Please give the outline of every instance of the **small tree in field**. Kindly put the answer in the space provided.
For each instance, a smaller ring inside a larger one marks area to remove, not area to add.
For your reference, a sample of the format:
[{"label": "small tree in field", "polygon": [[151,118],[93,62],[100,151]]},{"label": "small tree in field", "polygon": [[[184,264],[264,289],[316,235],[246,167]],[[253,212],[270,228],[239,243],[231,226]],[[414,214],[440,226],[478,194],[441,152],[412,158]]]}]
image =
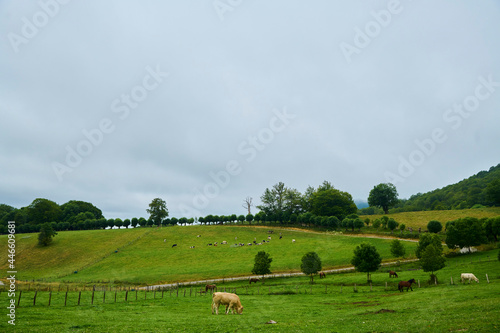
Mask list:
[{"label": "small tree in field", "polygon": [[255,259],[254,266],[252,270],[252,273],[256,275],[260,275],[271,274],[270,267],[271,261],[272,263],[272,258],[270,258],[270,255],[264,251],[261,251],[256,254]]},{"label": "small tree in field", "polygon": [[395,228],[396,229],[399,224],[399,223],[392,218],[391,217],[388,221],[387,226],[391,231],[392,234]]},{"label": "small tree in field", "polygon": [[316,252],[308,252],[302,257],[301,264],[301,270],[304,274],[309,275],[311,279],[311,283],[314,283],[313,280],[314,275],[321,271],[322,267],[321,259],[319,257]]},{"label": "small tree in field", "polygon": [[354,252],[354,256],[351,261],[351,264],[355,266],[356,270],[367,273],[367,282],[371,282],[370,276],[370,272],[376,271],[380,266],[382,260],[379,254],[374,246],[367,243],[362,243],[355,248]]},{"label": "small tree in field", "polygon": [[430,279],[429,283],[437,283],[437,276],[433,273],[445,267],[445,262],[446,260],[442,254],[442,247],[440,248],[433,244],[429,244],[425,249],[420,260],[421,265],[424,272],[431,272]]},{"label": "small tree in field", "polygon": [[391,242],[390,247],[391,254],[395,257],[404,257],[406,253],[405,247],[401,241],[397,239],[395,239]]},{"label": "small tree in field", "polygon": [[52,238],[58,233],[54,231],[50,223],[43,223],[40,229],[40,232],[38,236],[38,244],[41,246],[47,246],[52,242]]}]

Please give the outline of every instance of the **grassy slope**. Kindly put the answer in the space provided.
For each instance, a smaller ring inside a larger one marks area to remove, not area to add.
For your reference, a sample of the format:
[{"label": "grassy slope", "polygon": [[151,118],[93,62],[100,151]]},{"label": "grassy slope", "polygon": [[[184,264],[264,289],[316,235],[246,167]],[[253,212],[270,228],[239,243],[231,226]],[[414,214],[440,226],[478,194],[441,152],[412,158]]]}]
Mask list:
[{"label": "grassy slope", "polygon": [[[498,332],[500,325],[498,314],[500,310],[500,271],[495,250],[448,259],[447,267],[437,272],[443,283],[438,286],[427,286],[422,281],[422,288],[414,287],[414,291],[400,293],[394,288],[395,281],[382,272],[372,274],[376,285],[371,292],[367,285],[358,286],[358,292],[353,294],[352,283],[366,282],[365,273],[355,273],[330,275],[325,279],[316,279],[311,295],[307,277],[268,280],[263,284],[253,285],[246,291],[244,282],[233,282],[223,285],[229,288],[239,288],[238,293],[245,308],[242,316],[210,315],[210,297],[183,297],[182,289],[178,297],[166,293],[163,300],[158,293],[155,300],[150,292],[145,301],[143,292],[137,300],[129,295],[129,303],[124,303],[124,292],[119,293],[115,305],[113,293],[106,295],[106,303],[102,304],[103,292],[96,293],[94,305],[90,305],[90,291],[82,293],[82,305],[76,306],[77,293],[70,293],[68,306],[64,308],[64,292],[53,292],[51,307],[47,307],[48,292],[39,293],[36,306],[32,306],[33,292],[23,292],[22,307],[17,309],[16,329],[25,332],[119,332],[227,332],[231,331],[246,332],[270,331],[275,332],[436,332]],[[463,271],[473,272],[481,279],[480,283],[449,285],[449,275],[456,280]],[[399,275],[404,279],[412,277],[424,281],[429,273],[401,269]],[[267,291],[269,287],[279,290],[298,290],[298,295],[269,295]],[[0,304],[8,304],[7,293],[0,293]],[[0,330],[12,331],[3,320],[0,324]],[[486,283],[484,273],[489,273],[490,283]],[[265,325],[271,319],[278,323],[274,325]],[[383,286],[385,281],[390,283],[387,291]],[[324,293],[325,285],[329,285],[328,294]],[[341,294],[339,284],[345,284]]]},{"label": "grassy slope", "polygon": [[[24,272],[31,272],[25,278],[37,278],[47,276],[57,276],[70,273],[83,267],[89,266],[101,260],[112,253],[115,249],[125,247],[151,231],[151,229],[146,229],[126,230],[122,229],[109,232],[100,230],[59,232],[56,236],[52,245],[47,247],[39,247],[37,244],[37,234],[20,234],[16,235],[16,250],[15,265],[21,276]],[[1,264],[0,269],[7,269],[7,236],[2,234],[1,238],[0,260]]]},{"label": "grassy slope", "polygon": [[[16,267],[18,271],[18,279],[25,280],[43,278],[50,281],[80,282],[119,281],[139,284],[195,280],[229,276],[250,275],[255,255],[258,251],[267,251],[273,259],[271,268],[274,273],[282,272],[299,271],[301,257],[307,252],[316,251],[322,259],[324,268],[349,265],[354,247],[362,242],[369,242],[375,245],[382,257],[387,260],[391,258],[389,248],[390,240],[372,239],[288,230],[282,230],[283,239],[279,240],[278,234],[272,235],[272,241],[261,246],[232,247],[228,245],[213,247],[206,244],[225,240],[232,245],[238,236],[237,242],[250,243],[256,238],[258,242],[268,237],[267,228],[230,226],[199,226],[183,227],[178,226],[158,229],[154,228],[141,228],[134,230],[114,230],[61,232],[56,236],[53,244],[45,249],[36,246],[36,235],[17,235]],[[0,248],[0,269],[6,269],[7,265],[6,248]],[[406,243],[407,253],[414,253],[416,243]],[[179,245],[174,248],[170,246],[175,243]],[[290,241],[296,238],[296,244]],[[77,269],[79,274],[72,274]],[[2,239],[2,245],[7,244]],[[203,237],[197,238],[198,233]]]},{"label": "grassy slope", "polygon": [[[491,207],[489,208],[470,209],[458,210],[448,210],[428,211],[406,212],[390,214],[388,216],[393,218],[401,224],[405,224],[407,228],[412,227],[417,230],[420,226],[425,231],[429,221],[434,220],[440,221],[444,226],[446,222],[460,218],[467,217],[474,217],[478,218],[489,217],[495,217],[500,215],[500,207]],[[372,221],[383,216],[384,215],[363,215],[362,218],[368,218]]]}]

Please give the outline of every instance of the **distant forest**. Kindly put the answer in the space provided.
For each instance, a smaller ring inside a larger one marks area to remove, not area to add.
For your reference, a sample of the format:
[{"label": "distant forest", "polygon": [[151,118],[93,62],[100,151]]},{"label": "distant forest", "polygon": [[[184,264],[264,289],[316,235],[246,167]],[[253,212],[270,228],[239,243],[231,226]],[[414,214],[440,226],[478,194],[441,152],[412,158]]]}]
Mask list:
[{"label": "distant forest", "polygon": [[[400,199],[396,205],[388,211],[391,213],[416,211],[464,209],[473,208],[484,206],[500,206],[500,164],[492,167],[487,171],[482,171],[474,175],[455,184],[449,185],[443,188],[434,190],[426,193],[418,193],[412,196],[408,199]],[[382,210],[374,207],[360,209],[360,213],[364,215],[379,214],[383,213]]]},{"label": "distant forest", "polygon": [[[317,188],[309,187],[303,194],[292,188],[285,187],[283,183],[276,184],[270,189],[266,189],[261,198],[262,205],[256,207],[261,210],[256,215],[208,215],[204,217],[198,217],[197,221],[204,224],[233,223],[237,221],[260,222],[298,223],[336,228],[343,225],[344,220],[357,220],[355,214],[361,215],[382,214],[382,209],[375,207],[369,207],[358,210],[350,194],[336,189],[327,180]],[[47,199],[37,198],[27,207],[17,208],[4,204],[0,204],[0,233],[7,233],[7,221],[16,221],[16,233],[38,232],[42,223],[50,222],[55,230],[74,230],[103,229],[108,227],[153,226],[151,219],[140,218],[122,219],[106,219],[99,208],[88,202],[72,200],[61,205]],[[401,199],[390,209],[389,213],[412,211],[463,209],[487,206],[500,206],[500,163],[486,171],[482,171],[455,184],[423,194],[419,192],[408,199]],[[161,222],[165,225],[190,224],[196,222],[194,218],[181,217],[181,218],[170,217]]]},{"label": "distant forest", "polygon": [[496,206],[500,205],[500,163],[496,166],[492,167],[487,171],[482,171],[474,175],[455,184],[423,194],[419,193],[412,196],[408,199],[401,199],[392,212],[432,210],[438,210],[461,209],[472,208],[477,205],[488,206]]}]

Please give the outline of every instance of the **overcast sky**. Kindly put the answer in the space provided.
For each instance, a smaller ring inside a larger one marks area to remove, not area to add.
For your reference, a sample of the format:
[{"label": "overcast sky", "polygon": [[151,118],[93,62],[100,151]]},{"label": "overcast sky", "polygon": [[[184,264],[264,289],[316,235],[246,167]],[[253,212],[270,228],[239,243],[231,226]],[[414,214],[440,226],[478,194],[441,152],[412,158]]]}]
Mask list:
[{"label": "overcast sky", "polygon": [[46,198],[62,204],[70,200],[89,201],[102,210],[106,218],[148,217],[146,210],[153,197],[165,199],[171,217],[196,217],[211,214],[244,214],[243,201],[249,195],[257,205],[264,190],[280,182],[303,193],[308,185],[316,187],[327,179],[338,189],[366,202],[370,190],[379,183],[394,182],[401,198],[447,186],[500,163],[500,1],[309,1],[287,0],[70,1],[54,0],[26,1],[0,0],[0,202],[19,208],[30,204],[36,198]]}]

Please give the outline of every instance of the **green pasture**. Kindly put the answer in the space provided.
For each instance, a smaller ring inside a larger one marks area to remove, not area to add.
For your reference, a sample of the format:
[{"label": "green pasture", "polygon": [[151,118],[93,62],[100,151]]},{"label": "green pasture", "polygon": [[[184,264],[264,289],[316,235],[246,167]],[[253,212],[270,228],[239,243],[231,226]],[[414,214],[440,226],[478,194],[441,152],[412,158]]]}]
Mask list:
[{"label": "green pasture", "polygon": [[[422,230],[426,230],[428,222],[432,220],[440,221],[443,225],[443,229],[447,221],[450,221],[466,217],[485,218],[495,217],[500,215],[500,207],[483,207],[485,208],[456,210],[445,210],[423,211],[392,213],[387,216],[395,219],[399,224],[405,224],[407,228],[412,227],[415,231],[422,227]],[[363,215],[362,218],[369,218],[372,222],[376,219],[381,217],[384,215]]]},{"label": "green pasture", "polygon": [[[366,275],[362,273],[329,274],[325,279],[316,278],[312,286],[307,277],[265,279],[257,284],[248,285],[247,281],[231,282],[218,285],[219,290],[236,291],[240,297],[244,310],[242,315],[211,315],[211,296],[196,293],[202,286],[188,286],[162,292],[142,291],[128,291],[117,289],[95,292],[93,305],[91,305],[91,291],[82,292],[81,304],[77,305],[78,292],[68,292],[67,306],[64,306],[66,292],[53,289],[49,308],[49,292],[39,290],[35,306],[33,306],[34,291],[23,292],[20,307],[16,309],[16,331],[31,332],[262,332],[498,332],[500,328],[500,265],[496,257],[498,250],[448,258],[446,267],[436,273],[441,281],[437,286],[426,284],[429,274],[418,269],[418,263],[390,267],[398,271],[399,279],[389,278],[385,267],[372,275],[373,281],[372,286],[366,284]],[[397,280],[420,279],[420,287],[414,284],[413,291],[399,293],[396,286]],[[458,281],[461,272],[472,272],[480,279],[480,283],[462,284]],[[14,331],[5,317],[0,324],[1,331]],[[8,304],[7,292],[0,292],[0,304]],[[277,324],[265,324],[272,319]],[[450,276],[455,281],[450,285]],[[129,298],[125,302],[125,292]],[[486,282],[486,273],[490,281]]]},{"label": "green pasture", "polygon": [[[323,269],[346,266],[350,265],[354,248],[362,242],[369,242],[375,246],[385,261],[394,260],[389,249],[391,240],[354,237],[345,237],[340,234],[305,232],[301,230],[246,226],[175,226],[175,227],[77,231],[59,232],[50,246],[43,248],[38,246],[36,234],[16,235],[16,266],[19,280],[43,280],[47,282],[92,283],[154,284],[251,275],[255,254],[259,251],[267,251],[273,259],[271,269],[273,273],[300,271],[301,256],[310,251],[317,252],[323,263]],[[7,270],[7,259],[6,236],[0,236],[0,269]],[[234,243],[252,243],[256,238],[257,242],[267,239],[269,229],[274,229],[271,241],[260,246],[250,246],[234,247]],[[415,253],[416,242],[405,242],[408,257]],[[206,245],[215,242],[219,243],[217,247]],[[227,241],[228,245],[219,245],[223,241]],[[279,239],[280,232],[284,237]]]}]

